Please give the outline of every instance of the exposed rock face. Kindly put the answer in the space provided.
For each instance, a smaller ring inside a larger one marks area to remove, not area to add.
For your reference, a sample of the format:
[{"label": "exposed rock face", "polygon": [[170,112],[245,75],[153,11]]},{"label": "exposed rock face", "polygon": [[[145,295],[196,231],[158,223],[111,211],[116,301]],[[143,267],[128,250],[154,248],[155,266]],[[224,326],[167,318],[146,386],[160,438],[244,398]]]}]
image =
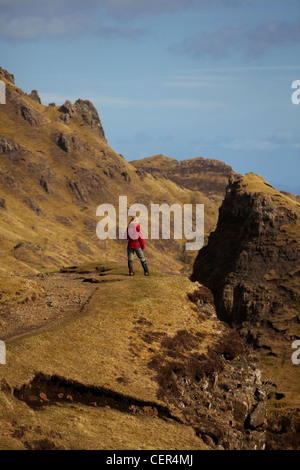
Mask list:
[{"label": "exposed rock face", "polygon": [[30,94],[29,95],[30,99],[31,97],[32,99],[40,104],[41,104],[41,100],[39,95],[37,91],[38,90],[32,90]]},{"label": "exposed rock face", "polygon": [[0,136],[0,154],[3,153],[5,154],[13,152],[17,152],[20,150],[20,146],[19,145],[14,139],[3,136]]},{"label": "exposed rock face", "polygon": [[39,112],[33,107],[24,101],[20,99],[16,102],[16,111],[17,115],[21,117],[32,126],[36,126],[40,124],[43,120],[42,114]]},{"label": "exposed rock face", "polygon": [[146,171],[154,176],[158,174],[162,175],[181,186],[191,190],[201,190],[205,195],[224,196],[229,177],[235,174],[232,168],[219,160],[199,157],[180,161],[160,155],[154,156],[130,162],[140,171]]},{"label": "exposed rock face", "polygon": [[[0,78],[2,77],[8,81],[6,91],[7,105],[13,104],[14,110],[16,115],[20,117],[32,126],[36,126],[40,124],[43,120],[43,116],[41,112],[34,105],[31,100],[41,103],[40,98],[36,90],[32,90],[31,94],[27,94],[17,87],[14,86],[14,76],[5,70],[0,67]],[[29,97],[32,99],[30,100],[26,99]]]},{"label": "exposed rock face", "polygon": [[38,215],[40,215],[41,211],[40,207],[39,206],[34,199],[29,197],[25,197],[24,200],[24,201],[30,209]]},{"label": "exposed rock face", "polygon": [[[219,317],[229,323],[240,326],[244,324],[255,326],[261,325],[284,333],[287,319],[291,322],[299,322],[299,239],[297,235],[297,229],[299,225],[300,205],[269,187],[261,177],[250,176],[231,181],[227,190],[226,197],[220,209],[217,229],[210,237],[208,245],[201,250],[195,262],[192,279],[205,283],[213,292]],[[248,178],[253,186],[246,186]],[[259,183],[256,190],[255,183]]]},{"label": "exposed rock face", "polygon": [[76,172],[76,181],[69,180],[71,179],[66,176],[66,181],[67,187],[71,190],[73,197],[74,202],[78,203],[82,202],[86,202],[90,200],[94,194],[94,198],[101,187],[101,180],[97,174],[96,175],[91,171],[82,168],[78,168]]},{"label": "exposed rock face", "polygon": [[11,74],[6,70],[0,67],[0,76],[2,76],[6,79],[13,84],[15,84],[15,79],[13,74]]},{"label": "exposed rock face", "polygon": [[75,107],[76,107],[78,113],[79,113],[86,124],[97,129],[100,135],[104,138],[105,138],[104,130],[103,129],[98,112],[91,102],[87,100],[78,99],[75,103]]},{"label": "exposed rock face", "polygon": [[[76,113],[76,111],[74,105],[68,100],[65,101],[65,102],[58,110],[69,117],[70,118],[74,117]],[[64,120],[64,116],[62,116],[61,119]]]},{"label": "exposed rock face", "polygon": [[61,132],[60,134],[55,136],[54,139],[59,147],[67,153],[69,153],[72,151],[78,151],[82,150],[83,146],[83,143],[77,133],[69,133]]},{"label": "exposed rock face", "polygon": [[72,118],[78,117],[82,119],[84,123],[94,130],[105,140],[105,135],[103,127],[98,113],[96,109],[92,103],[88,100],[78,99],[74,105],[68,100],[58,109],[62,114],[60,118],[63,122],[68,123]]},{"label": "exposed rock face", "polygon": [[[257,366],[257,359],[242,341],[238,334],[224,323],[220,323],[218,327],[221,334],[219,341],[208,348],[207,354],[196,354],[197,344],[203,340],[201,333],[192,334],[184,330],[179,330],[175,336],[171,337],[162,334],[160,342],[161,348],[160,354],[154,356],[149,364],[157,373],[157,379],[159,386],[158,398],[167,402],[172,409],[181,409],[184,420],[194,428],[197,435],[213,449],[238,450],[246,449],[261,450],[265,448],[265,433],[267,421],[265,396],[261,379],[261,373]],[[218,323],[211,297],[208,290],[201,286],[190,295],[190,299],[197,307],[200,321],[204,323],[209,318],[215,317],[214,323]],[[150,344],[160,338],[150,334],[145,338]]]},{"label": "exposed rock face", "polygon": [[[261,178],[251,173],[235,180],[232,178],[227,189],[226,196],[219,212],[219,219],[216,231],[211,234],[207,245],[199,253],[195,261],[192,279],[204,283],[213,293],[219,318],[236,327],[252,346],[258,350],[265,377],[271,377],[269,398],[275,401],[270,409],[269,448],[276,448],[279,442],[282,449],[294,445],[299,446],[300,415],[299,392],[300,366],[294,366],[291,361],[291,346],[293,341],[300,338],[300,297],[299,272],[300,251],[299,247],[300,221],[300,206],[298,202],[277,191]],[[298,435],[298,441],[283,424],[287,421]],[[256,422],[260,414],[258,409],[251,422]],[[275,402],[282,399],[280,413]],[[282,432],[289,433],[280,439]]]},{"label": "exposed rock face", "polygon": [[6,202],[4,198],[0,198],[0,208],[4,209],[8,208],[6,206]]}]

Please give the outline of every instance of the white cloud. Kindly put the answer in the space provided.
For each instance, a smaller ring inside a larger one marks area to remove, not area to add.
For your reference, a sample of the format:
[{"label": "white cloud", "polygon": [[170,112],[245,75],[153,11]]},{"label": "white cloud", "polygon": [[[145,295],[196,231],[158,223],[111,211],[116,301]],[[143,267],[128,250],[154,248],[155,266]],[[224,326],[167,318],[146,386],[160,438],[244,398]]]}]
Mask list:
[{"label": "white cloud", "polygon": [[197,59],[205,57],[211,57],[214,59],[220,59],[237,55],[243,55],[247,57],[258,57],[262,56],[276,47],[297,44],[298,46],[300,39],[300,21],[274,21],[272,22],[263,24],[253,28],[246,25],[234,26],[226,26],[212,32],[206,31],[202,31],[197,34],[169,47],[168,50],[174,54],[183,55],[187,55]]},{"label": "white cloud", "polygon": [[269,140],[261,140],[241,139],[234,139],[226,143],[225,141],[222,145],[223,149],[224,148],[237,151],[249,151],[253,150],[253,151],[257,150],[262,151],[270,151],[274,150],[278,148],[278,144],[276,144],[273,142]]},{"label": "white cloud", "polygon": [[226,149],[237,151],[264,151],[268,152],[282,148],[291,149],[296,149],[300,147],[299,138],[298,134],[292,131],[276,131],[273,135],[269,136],[264,139],[233,138],[233,139],[219,137],[218,142],[220,146]]},{"label": "white cloud", "polygon": [[[128,108],[151,109],[160,109],[164,108],[179,109],[201,108],[208,109],[218,108],[227,106],[227,103],[219,101],[210,101],[174,98],[166,99],[149,100],[134,98],[117,96],[101,95],[93,94],[93,97],[90,97],[88,91],[86,95],[81,98],[84,99],[90,99],[96,107],[97,105],[100,110],[102,107],[115,108]],[[58,105],[60,105],[66,101],[67,98],[69,101],[74,102],[79,98],[72,95],[61,95],[56,93],[46,92],[40,92],[39,94],[42,102],[46,104],[50,102],[54,102]]]},{"label": "white cloud", "polygon": [[210,109],[223,107],[227,106],[227,103],[219,101],[210,101],[187,99],[174,98],[153,100],[148,100],[131,98],[110,96],[94,96],[94,102],[100,106],[115,107],[135,107],[147,109],[171,108],[172,109],[184,109],[197,108]]},{"label": "white cloud", "polygon": [[31,40],[46,36],[53,37],[77,37],[87,33],[111,39],[120,38],[135,38],[150,33],[144,28],[133,28],[128,25],[133,18],[140,16],[158,15],[167,13],[171,15],[190,8],[210,6],[212,2],[216,4],[230,5],[242,3],[244,0],[150,0],[59,0],[0,0],[1,21],[0,26],[0,36],[6,40],[25,41]]},{"label": "white cloud", "polygon": [[224,87],[232,84],[233,81],[239,81],[243,79],[231,76],[219,75],[207,75],[204,73],[200,74],[190,75],[175,75],[164,78],[166,79],[161,84],[162,86],[174,88],[200,88],[213,87],[217,86],[220,87]]},{"label": "white cloud", "polygon": [[281,149],[286,151],[299,148],[300,144],[298,132],[290,130],[283,130],[281,131],[277,131],[272,134],[260,139],[258,138],[253,138],[245,136],[233,137],[229,137],[222,135],[218,135],[213,138],[195,138],[190,141],[189,144],[201,148],[212,147],[212,146],[242,153],[248,151],[270,152]]},{"label": "white cloud", "polygon": [[[60,38],[77,38],[84,35],[89,34],[110,39],[136,39],[137,37],[149,35],[149,31],[145,28],[133,28],[127,25],[112,23],[105,16],[101,10],[101,5],[95,1],[91,0],[84,2],[66,0],[62,1],[54,0],[50,2],[33,0],[26,2],[19,0],[15,0],[8,2],[5,0],[0,0],[0,9],[1,13],[0,24],[0,37],[12,41],[30,41],[45,37]],[[24,7],[27,2],[27,8]]]},{"label": "white cloud", "polygon": [[126,17],[148,14],[155,14],[168,13],[169,15],[180,10],[186,10],[197,6],[201,8],[209,7],[213,4],[217,5],[234,6],[241,4],[249,0],[175,0],[102,0],[104,5],[105,5],[109,14],[116,17]]}]

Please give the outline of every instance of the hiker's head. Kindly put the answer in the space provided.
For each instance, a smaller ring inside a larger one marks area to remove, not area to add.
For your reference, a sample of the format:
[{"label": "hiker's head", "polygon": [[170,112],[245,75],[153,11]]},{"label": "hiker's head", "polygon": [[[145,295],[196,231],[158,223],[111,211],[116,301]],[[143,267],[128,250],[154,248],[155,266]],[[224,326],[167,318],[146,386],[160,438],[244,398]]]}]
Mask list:
[{"label": "hiker's head", "polygon": [[130,223],[134,223],[139,224],[139,220],[137,216],[133,216],[130,221]]}]

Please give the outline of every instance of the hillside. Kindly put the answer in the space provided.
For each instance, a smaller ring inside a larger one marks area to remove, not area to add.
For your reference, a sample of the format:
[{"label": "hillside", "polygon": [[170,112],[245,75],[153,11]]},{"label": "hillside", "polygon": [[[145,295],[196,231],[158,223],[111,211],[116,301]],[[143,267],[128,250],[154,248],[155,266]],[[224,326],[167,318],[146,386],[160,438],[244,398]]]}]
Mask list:
[{"label": "hillside", "polygon": [[[261,367],[270,384],[269,422],[275,421],[269,428],[269,445],[275,447],[288,444],[300,447],[300,397],[299,393],[300,367],[292,363],[292,341],[300,339],[299,315],[300,299],[299,271],[300,265],[300,204],[294,199],[277,191],[259,176],[250,173],[243,177],[232,178],[220,211],[217,228],[210,236],[207,246],[200,250],[195,262],[192,278],[206,285],[213,293],[217,312],[220,319],[227,322],[238,330],[259,354]],[[287,434],[283,437],[277,430],[284,429]]]},{"label": "hillside", "polygon": [[[126,267],[115,263],[94,264],[68,268],[61,272],[31,278],[31,291],[40,294],[17,304],[20,319],[24,315],[31,323],[31,335],[22,323],[16,336],[15,323],[7,326],[11,336],[6,338],[8,363],[0,368],[0,421],[2,432],[0,438],[0,449],[136,449],[184,450],[215,449],[263,449],[265,442],[265,409],[264,394],[255,357],[250,353],[234,331],[217,319],[209,291],[181,276],[167,275],[156,272],[146,279],[140,269],[133,278],[128,277]],[[70,317],[68,310],[63,309],[57,314],[57,300],[65,294],[63,286],[67,281],[70,291],[77,296],[86,289],[86,297]],[[33,325],[37,307],[44,318],[48,316],[48,326]],[[6,295],[6,309],[15,304],[13,288]],[[51,310],[56,311],[54,323],[51,317]],[[57,285],[55,294],[52,286]]]},{"label": "hillside", "polygon": [[[298,447],[299,375],[290,360],[292,339],[299,338],[299,205],[297,197],[278,192],[261,178],[252,174],[242,177],[222,162],[200,157],[179,162],[162,154],[129,163],[109,146],[100,117],[92,102],[80,98],[73,103],[43,105],[36,90],[26,93],[15,85],[14,76],[0,68],[0,77],[6,84],[7,103],[0,106],[0,336],[7,346],[7,364],[0,367],[0,397],[1,449],[264,449],[267,441],[268,448],[294,448]],[[205,245],[201,252],[184,250],[185,239],[147,240],[145,253],[150,270],[150,278],[143,277],[141,265],[135,260],[135,276],[128,277],[126,240],[99,240],[96,233],[98,205],[108,202],[118,209],[119,197],[126,195],[128,207],[135,203],[144,204],[149,211],[152,204],[205,204]],[[266,415],[266,395],[270,411]]]},{"label": "hillside", "polygon": [[[118,208],[119,196],[126,194],[129,206],[135,203],[144,204],[149,210],[152,203],[183,204],[205,203],[205,231],[206,237],[215,226],[217,210],[222,196],[210,197],[204,192],[180,185],[158,174],[150,174],[137,168],[125,160],[108,145],[99,115],[90,101],[79,99],[73,104],[67,100],[60,108],[51,102],[48,106],[41,104],[37,90],[27,94],[15,85],[13,75],[0,68],[0,76],[6,85],[6,104],[0,106],[0,210],[1,214],[0,235],[0,247],[2,258],[0,272],[32,274],[41,270],[56,269],[65,264],[76,264],[99,259],[122,260],[126,254],[126,244],[121,240],[99,240],[96,235],[96,226],[99,221],[95,214],[98,204],[109,203]],[[184,240],[172,240],[167,241],[153,240],[147,244],[147,256],[149,263],[166,272],[191,272],[191,263],[198,252],[186,252],[183,248]]]}]

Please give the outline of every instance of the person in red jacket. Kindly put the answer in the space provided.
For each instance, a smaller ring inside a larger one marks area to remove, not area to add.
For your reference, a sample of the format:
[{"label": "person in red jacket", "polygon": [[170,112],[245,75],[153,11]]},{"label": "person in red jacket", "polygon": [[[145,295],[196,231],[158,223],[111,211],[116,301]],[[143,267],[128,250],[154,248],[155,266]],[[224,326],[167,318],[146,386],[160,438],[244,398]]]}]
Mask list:
[{"label": "person in red jacket", "polygon": [[133,217],[131,220],[129,225],[127,229],[127,237],[128,241],[127,250],[128,261],[129,275],[134,275],[133,268],[133,261],[134,253],[136,253],[143,267],[145,276],[149,276],[149,271],[146,260],[144,256],[143,250],[145,249],[145,242],[142,230],[141,229],[139,221],[137,217]]}]

